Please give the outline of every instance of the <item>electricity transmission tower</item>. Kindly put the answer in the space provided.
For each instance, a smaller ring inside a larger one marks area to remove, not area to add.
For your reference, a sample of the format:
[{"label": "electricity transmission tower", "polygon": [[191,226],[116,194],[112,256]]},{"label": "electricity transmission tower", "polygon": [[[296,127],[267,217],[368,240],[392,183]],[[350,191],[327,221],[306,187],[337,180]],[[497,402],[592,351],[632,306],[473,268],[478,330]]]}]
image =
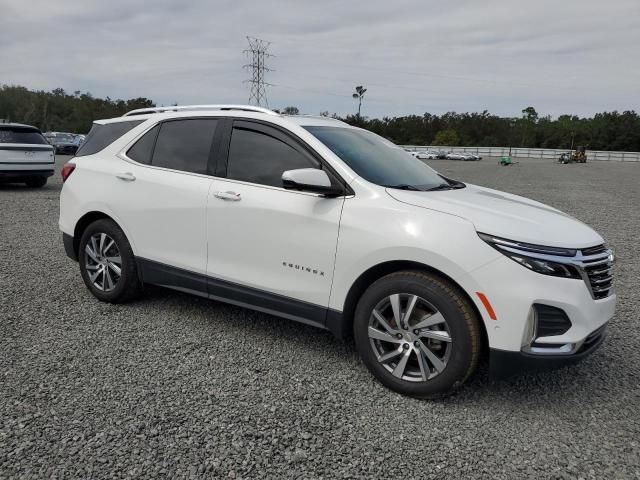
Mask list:
[{"label": "electricity transmission tower", "polygon": [[271,42],[248,36],[246,37],[250,47],[243,51],[251,62],[243,67],[251,70],[252,75],[251,79],[244,81],[250,84],[250,90],[249,103],[257,106],[268,107],[268,103],[266,95],[266,87],[271,85],[265,81],[265,73],[274,71],[266,66],[266,60],[270,57],[274,57],[268,52]]}]

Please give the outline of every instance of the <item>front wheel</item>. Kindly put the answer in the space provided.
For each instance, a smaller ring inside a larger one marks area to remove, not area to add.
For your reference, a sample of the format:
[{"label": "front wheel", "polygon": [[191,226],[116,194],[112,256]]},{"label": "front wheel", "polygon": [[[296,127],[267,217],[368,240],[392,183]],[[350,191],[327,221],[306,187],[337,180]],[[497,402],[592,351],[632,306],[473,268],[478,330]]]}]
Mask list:
[{"label": "front wheel", "polygon": [[354,335],[357,348],[365,365],[382,384],[399,393],[422,398],[433,398],[449,393],[460,387],[474,371],[478,362],[482,338],[478,319],[467,299],[455,286],[435,275],[416,271],[405,271],[388,275],[373,283],[363,295],[357,306],[354,321]]},{"label": "front wheel", "polygon": [[109,219],[101,219],[94,222],[87,227],[81,237],[78,257],[81,274],[86,286],[96,298],[102,301],[113,303],[123,303],[137,296],[141,289],[141,285],[138,275],[136,261],[131,247],[124,233],[116,223]]}]

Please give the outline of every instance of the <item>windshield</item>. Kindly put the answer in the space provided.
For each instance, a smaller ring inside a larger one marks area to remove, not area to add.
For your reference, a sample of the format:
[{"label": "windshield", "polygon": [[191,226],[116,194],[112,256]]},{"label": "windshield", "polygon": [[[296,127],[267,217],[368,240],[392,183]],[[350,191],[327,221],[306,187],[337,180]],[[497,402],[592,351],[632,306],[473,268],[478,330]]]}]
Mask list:
[{"label": "windshield", "polygon": [[73,143],[74,141],[74,137],[70,135],[58,135],[50,138],[53,143]]},{"label": "windshield", "polygon": [[382,186],[415,190],[442,189],[450,184],[423,162],[401,148],[376,134],[364,130],[340,127],[320,126],[307,126],[303,127],[312,134],[331,150],[359,175],[368,181]]}]

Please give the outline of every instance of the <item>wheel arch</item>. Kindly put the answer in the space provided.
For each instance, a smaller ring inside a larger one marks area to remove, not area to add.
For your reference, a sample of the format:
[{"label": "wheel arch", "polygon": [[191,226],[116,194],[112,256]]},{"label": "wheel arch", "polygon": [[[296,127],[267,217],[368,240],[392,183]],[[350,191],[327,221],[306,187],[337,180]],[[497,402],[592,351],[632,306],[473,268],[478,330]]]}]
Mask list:
[{"label": "wheel arch", "polygon": [[94,210],[86,213],[78,219],[74,227],[73,242],[73,247],[74,253],[78,258],[80,240],[85,229],[94,222],[101,219],[107,219],[112,221],[122,229],[121,225],[111,216],[101,211]]},{"label": "wheel arch", "polygon": [[488,347],[488,340],[486,327],[481,314],[476,304],[468,293],[460,284],[440,270],[419,262],[400,260],[382,262],[369,268],[358,277],[351,286],[346,296],[342,312],[330,311],[327,320],[327,328],[340,338],[346,338],[352,336],[354,314],[358,302],[364,292],[372,283],[385,276],[396,272],[409,270],[426,272],[436,275],[454,286],[459,293],[467,300],[477,317],[481,328],[483,340],[483,351]]}]

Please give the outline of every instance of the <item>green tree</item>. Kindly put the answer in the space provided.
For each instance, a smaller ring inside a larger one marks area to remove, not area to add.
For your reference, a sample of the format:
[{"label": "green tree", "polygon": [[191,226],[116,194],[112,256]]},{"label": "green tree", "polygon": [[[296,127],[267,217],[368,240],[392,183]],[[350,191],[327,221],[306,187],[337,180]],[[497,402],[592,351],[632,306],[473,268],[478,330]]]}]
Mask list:
[{"label": "green tree", "polygon": [[282,111],[283,114],[288,115],[299,115],[299,110],[297,107],[293,106],[286,106]]},{"label": "green tree", "polygon": [[529,122],[531,123],[535,123],[538,119],[538,114],[534,107],[529,106],[522,110],[523,118]]},{"label": "green tree", "polygon": [[522,110],[522,116],[523,120],[522,125],[522,136],[521,147],[524,147],[527,143],[528,138],[527,135],[531,133],[534,129],[534,127],[538,119],[538,114],[534,107],[529,106]]},{"label": "green tree", "polygon": [[456,130],[450,128],[437,132],[432,142],[433,145],[450,146],[454,146],[459,145],[460,141]]}]

